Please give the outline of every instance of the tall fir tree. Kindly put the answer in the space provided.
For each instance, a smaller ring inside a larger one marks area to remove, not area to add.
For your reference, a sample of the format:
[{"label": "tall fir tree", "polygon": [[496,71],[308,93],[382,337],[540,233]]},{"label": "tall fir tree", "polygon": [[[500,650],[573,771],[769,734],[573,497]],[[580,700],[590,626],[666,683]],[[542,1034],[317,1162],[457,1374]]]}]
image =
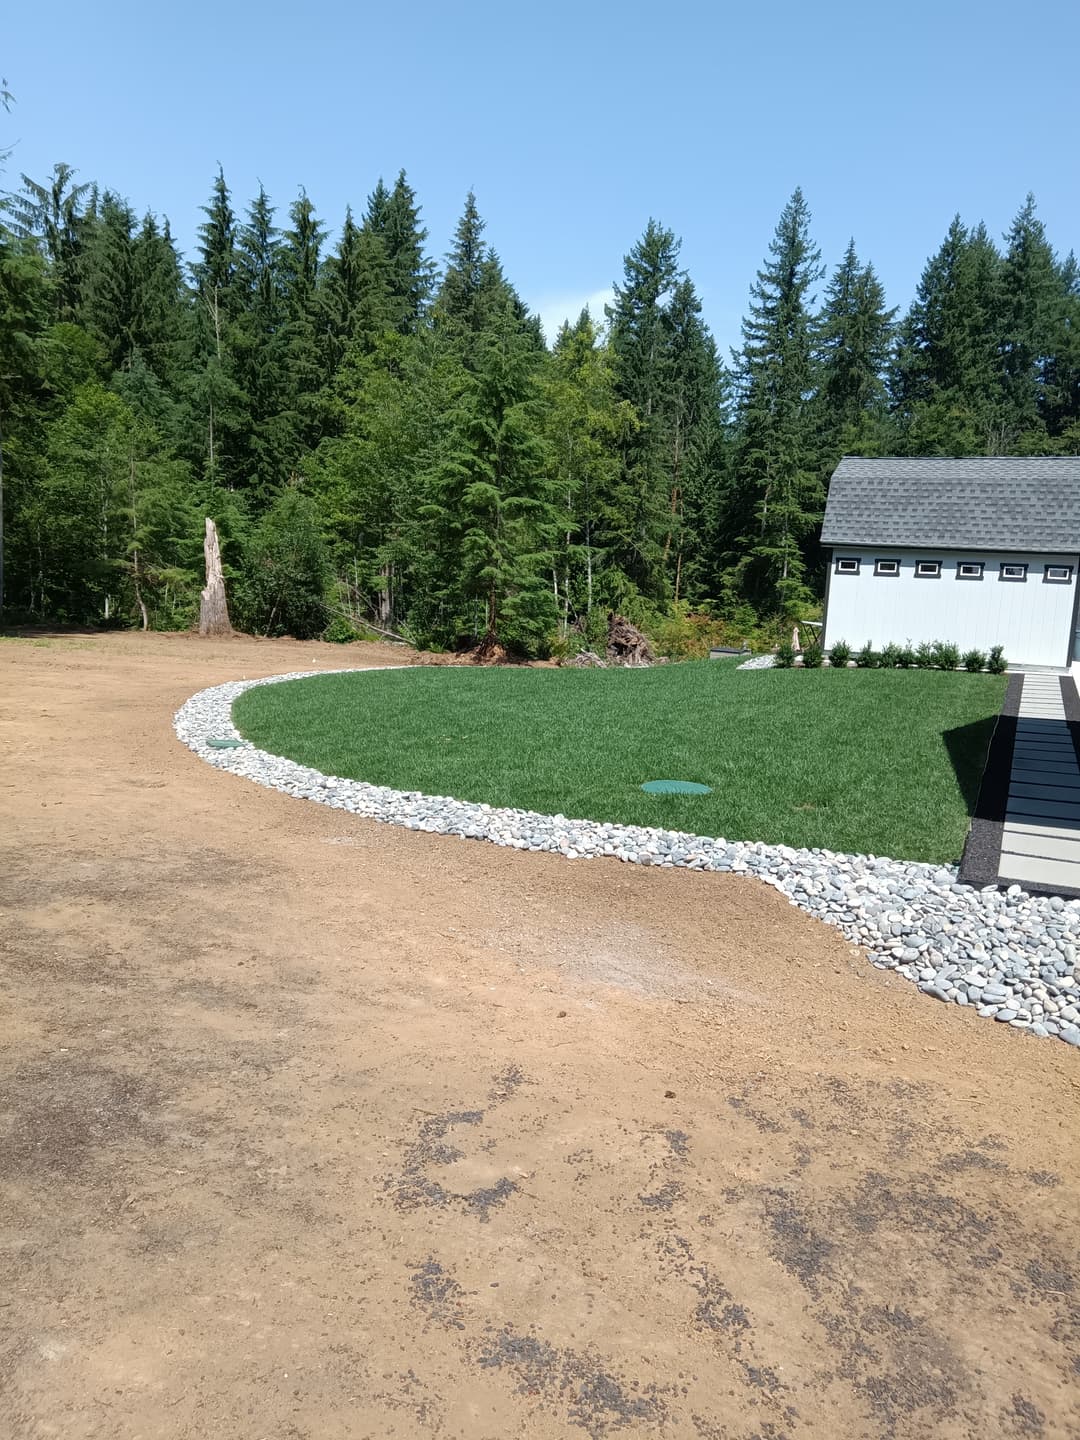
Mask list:
[{"label": "tall fir tree", "polygon": [[275,488],[285,482],[294,450],[292,428],[287,415],[289,375],[284,330],[287,317],[280,234],[274,222],[274,208],[262,186],[237,234],[237,276],[238,310],[235,333],[236,379],[244,396],[248,426],[236,467],[235,480],[262,501],[268,501]]},{"label": "tall fir tree", "polygon": [[566,323],[557,335],[551,359],[543,369],[544,427],[554,492],[561,510],[558,549],[553,558],[553,588],[559,608],[561,633],[565,638],[574,622],[587,633],[592,611],[607,599],[606,579],[609,571],[609,540],[618,529],[614,521],[622,444],[626,433],[637,425],[634,409],[617,395],[612,353],[586,307],[573,325]]},{"label": "tall fir tree", "polygon": [[1011,448],[1046,450],[1046,388],[1060,315],[1066,304],[1067,291],[1060,268],[1036,212],[1034,195],[1028,194],[1006,237],[1006,248],[1000,272],[1002,389],[1002,418],[1005,444]]},{"label": "tall fir tree", "polygon": [[914,454],[967,454],[998,453],[1007,447],[1003,423],[1001,371],[1002,328],[1000,290],[1001,258],[982,224],[969,232],[957,215],[952,222],[941,246],[923,270],[914,302],[900,327],[890,384],[894,407],[908,450]]},{"label": "tall fir tree", "polygon": [[284,321],[280,333],[286,382],[285,413],[290,430],[289,449],[283,459],[288,470],[294,469],[301,452],[315,448],[323,432],[327,398],[325,391],[331,377],[326,367],[326,336],[329,325],[320,285],[321,251],[326,232],[317,219],[312,202],[303,191],[290,208],[290,228],[281,236],[280,265]]},{"label": "tall fir tree", "polygon": [[842,260],[828,283],[815,337],[817,368],[817,403],[822,461],[829,473],[843,454],[876,454],[888,449],[890,438],[886,376],[894,336],[896,308],[887,308],[884,288],[871,265],[861,265],[852,238]]},{"label": "tall fir tree", "polygon": [[818,468],[810,401],[815,379],[812,349],[814,287],[824,274],[819,251],[810,236],[810,213],[801,189],[797,189],[782,213],[765,263],[751,289],[750,311],[743,324],[743,344],[738,363],[739,412],[726,519],[728,534],[727,583],[730,590],[755,602],[767,613],[790,614],[808,599],[807,562],[823,507],[824,492]]},{"label": "tall fir tree", "polygon": [[643,235],[625,257],[622,283],[613,287],[613,302],[607,307],[618,394],[632,406],[640,424],[625,436],[620,479],[619,534],[615,540],[618,565],[642,594],[657,600],[665,596],[665,537],[670,528],[668,446],[669,406],[671,391],[669,304],[680,278],[679,259],[680,244],[673,232],[650,219]]},{"label": "tall fir tree", "polygon": [[526,653],[539,653],[557,618],[550,576],[558,523],[557,501],[540,434],[535,350],[508,302],[501,315],[493,316],[479,338],[469,381],[446,419],[448,440],[429,477],[425,515],[433,628],[443,641],[477,640],[482,654],[494,654],[502,645]]},{"label": "tall fir tree", "polygon": [[75,183],[75,170],[64,162],[55,165],[47,183],[41,184],[22,174],[22,191],[6,197],[3,205],[16,238],[40,241],[49,268],[52,290],[54,319],[63,322],[74,322],[78,317],[81,301],[81,254],[84,235],[84,202],[91,188],[88,183]]}]

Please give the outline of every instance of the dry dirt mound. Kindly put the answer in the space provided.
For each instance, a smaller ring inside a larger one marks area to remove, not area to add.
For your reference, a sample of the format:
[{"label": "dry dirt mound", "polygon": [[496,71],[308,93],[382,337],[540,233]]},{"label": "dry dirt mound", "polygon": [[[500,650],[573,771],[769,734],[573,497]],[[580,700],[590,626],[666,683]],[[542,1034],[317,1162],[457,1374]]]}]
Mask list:
[{"label": "dry dirt mound", "polygon": [[[569,862],[376,826],[234,780],[203,765],[172,738],[170,715],[195,690],[230,678],[342,664],[340,647],[146,635],[0,643],[0,918],[4,1025],[0,1088],[0,1435],[14,1437],[312,1437],[685,1437],[690,1440],[1080,1437],[1080,1199],[1076,1056],[920,997],[752,880]],[[398,648],[367,648],[373,664],[411,658]]]}]

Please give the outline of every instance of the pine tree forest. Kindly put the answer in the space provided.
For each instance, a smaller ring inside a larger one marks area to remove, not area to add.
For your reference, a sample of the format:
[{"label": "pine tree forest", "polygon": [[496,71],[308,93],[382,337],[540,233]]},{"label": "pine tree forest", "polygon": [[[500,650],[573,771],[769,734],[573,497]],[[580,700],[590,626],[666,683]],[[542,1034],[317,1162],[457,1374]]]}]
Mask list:
[{"label": "pine tree forest", "polygon": [[234,623],[257,634],[337,638],[389,633],[426,648],[496,648],[536,657],[590,642],[613,609],[650,628],[702,614],[735,636],[814,612],[824,580],[817,538],[829,475],[841,454],[1068,454],[1080,452],[1080,265],[1052,246],[1029,196],[1002,241],[955,218],[923,270],[913,304],[900,316],[854,242],[828,271],[800,190],[785,204],[750,292],[740,349],[720,356],[674,233],[653,220],[628,250],[606,314],[583,313],[550,343],[502,267],[471,193],[441,265],[429,256],[419,202],[403,172],[332,226],[303,191],[284,209],[263,191],[241,204],[220,173],[210,181],[195,253],[185,262],[163,218],[137,215],[119,194],[82,181],[63,163],[49,177],[16,179],[0,210],[0,602],[5,622],[187,628],[197,619],[205,515],[218,522]]}]

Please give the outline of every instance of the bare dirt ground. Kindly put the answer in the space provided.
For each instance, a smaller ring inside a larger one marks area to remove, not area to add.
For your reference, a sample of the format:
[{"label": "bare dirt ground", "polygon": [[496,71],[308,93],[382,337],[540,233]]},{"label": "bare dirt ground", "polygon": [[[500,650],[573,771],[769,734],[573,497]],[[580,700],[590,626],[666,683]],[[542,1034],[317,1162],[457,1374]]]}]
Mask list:
[{"label": "bare dirt ground", "polygon": [[1080,1055],[923,998],[753,880],[559,860],[385,828],[263,790],[208,768],[173,739],[171,713],[195,689],[238,676],[404,659],[400,650],[126,635],[0,643],[0,1068],[0,1436],[116,1440],[380,1440],[384,1437],[685,1437],[689,1440],[1080,1437]]}]

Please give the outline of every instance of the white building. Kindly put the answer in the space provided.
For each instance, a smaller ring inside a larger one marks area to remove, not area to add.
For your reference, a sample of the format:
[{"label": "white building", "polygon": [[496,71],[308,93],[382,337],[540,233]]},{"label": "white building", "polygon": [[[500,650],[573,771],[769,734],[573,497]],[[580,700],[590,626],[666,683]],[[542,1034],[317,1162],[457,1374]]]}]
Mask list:
[{"label": "white building", "polygon": [[842,639],[857,649],[869,640],[873,647],[938,640],[984,651],[1001,644],[1009,663],[1067,668],[1080,653],[1077,631],[1078,571],[1080,564],[1080,457],[890,458],[843,458],[831,479],[821,539],[829,554],[823,641],[827,649]]}]

